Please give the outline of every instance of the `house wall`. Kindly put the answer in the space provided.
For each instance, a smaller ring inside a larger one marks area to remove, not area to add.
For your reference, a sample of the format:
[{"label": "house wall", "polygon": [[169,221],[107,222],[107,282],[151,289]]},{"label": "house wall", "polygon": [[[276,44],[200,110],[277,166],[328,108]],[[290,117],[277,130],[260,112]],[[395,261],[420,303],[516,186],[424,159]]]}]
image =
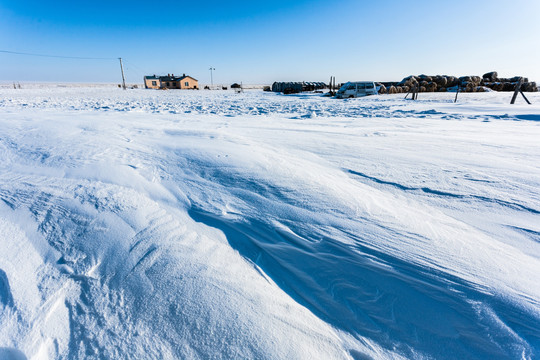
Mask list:
[{"label": "house wall", "polygon": [[[159,89],[161,85],[160,84],[160,80],[158,79],[149,79],[145,78],[144,80],[145,82],[145,86],[146,88],[155,89]],[[152,82],[155,81],[156,85],[153,85]]]},{"label": "house wall", "polygon": [[[192,89],[196,88],[197,89],[199,88],[198,81],[188,76],[180,81],[180,88],[183,89]],[[187,82],[187,86],[186,84]]]},{"label": "house wall", "polygon": [[174,82],[169,80],[165,80],[161,81],[161,88],[164,89],[169,89],[174,88]]}]

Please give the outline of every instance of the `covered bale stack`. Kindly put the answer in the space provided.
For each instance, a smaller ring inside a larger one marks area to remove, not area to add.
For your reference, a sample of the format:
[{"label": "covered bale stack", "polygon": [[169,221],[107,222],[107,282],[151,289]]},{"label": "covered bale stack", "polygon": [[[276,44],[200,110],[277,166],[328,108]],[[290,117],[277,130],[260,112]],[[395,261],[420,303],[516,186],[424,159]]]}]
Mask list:
[{"label": "covered bale stack", "polygon": [[[390,94],[397,93],[406,93],[415,86],[418,86],[420,92],[437,92],[456,91],[458,86],[461,92],[467,92],[502,91],[514,91],[517,84],[522,77],[518,76],[510,78],[498,78],[497,72],[493,71],[487,73],[482,76],[464,76],[458,77],[446,75],[437,75],[433,76],[425,75],[411,75],[406,77],[397,83],[377,83],[378,86],[382,85],[379,90],[379,93],[386,93]],[[521,90],[525,92],[537,92],[538,88],[536,82],[529,82],[528,78],[523,78],[524,82],[522,85]]]}]

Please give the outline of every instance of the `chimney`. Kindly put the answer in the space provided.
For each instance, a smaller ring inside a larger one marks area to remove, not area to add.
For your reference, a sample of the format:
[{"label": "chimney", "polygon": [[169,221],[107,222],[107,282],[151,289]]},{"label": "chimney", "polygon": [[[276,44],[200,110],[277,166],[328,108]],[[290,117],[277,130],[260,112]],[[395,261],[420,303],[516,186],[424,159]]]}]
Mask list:
[{"label": "chimney", "polygon": [[187,75],[184,73],[183,76],[184,77]]}]

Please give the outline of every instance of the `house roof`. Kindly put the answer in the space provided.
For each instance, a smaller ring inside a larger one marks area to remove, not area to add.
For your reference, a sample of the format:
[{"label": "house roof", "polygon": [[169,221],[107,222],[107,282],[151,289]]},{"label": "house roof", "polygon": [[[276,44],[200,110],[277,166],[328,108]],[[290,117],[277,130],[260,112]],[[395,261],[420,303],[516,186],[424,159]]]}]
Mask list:
[{"label": "house roof", "polygon": [[180,81],[186,78],[190,78],[194,80],[198,81],[198,80],[190,76],[186,75],[178,77],[176,76],[161,76],[160,79],[162,81]]},{"label": "house roof", "polygon": [[159,79],[159,77],[155,75],[150,75],[152,76],[144,76],[145,79]]},{"label": "house roof", "polygon": [[162,81],[176,81],[180,80],[180,77],[172,76],[161,76],[158,78]]},{"label": "house roof", "polygon": [[179,79],[182,80],[186,78],[190,78],[196,81],[198,81],[198,80],[188,75],[184,75],[186,76],[183,76]]}]

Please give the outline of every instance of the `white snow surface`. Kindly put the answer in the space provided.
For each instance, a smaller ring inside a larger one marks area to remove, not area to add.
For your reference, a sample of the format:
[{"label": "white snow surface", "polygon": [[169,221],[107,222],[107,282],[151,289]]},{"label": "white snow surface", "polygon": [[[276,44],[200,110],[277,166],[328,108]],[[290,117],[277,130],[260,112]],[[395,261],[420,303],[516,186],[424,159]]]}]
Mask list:
[{"label": "white snow surface", "polygon": [[540,94],[526,94],[533,106],[518,98],[516,105],[509,105],[511,93],[460,94],[456,104],[453,94],[420,94],[418,101],[404,100],[402,94],[340,100],[309,94],[286,96],[262,92],[121,90],[105,86],[71,87],[42,87],[0,90],[0,359],[471,359],[534,359],[540,354]]}]

